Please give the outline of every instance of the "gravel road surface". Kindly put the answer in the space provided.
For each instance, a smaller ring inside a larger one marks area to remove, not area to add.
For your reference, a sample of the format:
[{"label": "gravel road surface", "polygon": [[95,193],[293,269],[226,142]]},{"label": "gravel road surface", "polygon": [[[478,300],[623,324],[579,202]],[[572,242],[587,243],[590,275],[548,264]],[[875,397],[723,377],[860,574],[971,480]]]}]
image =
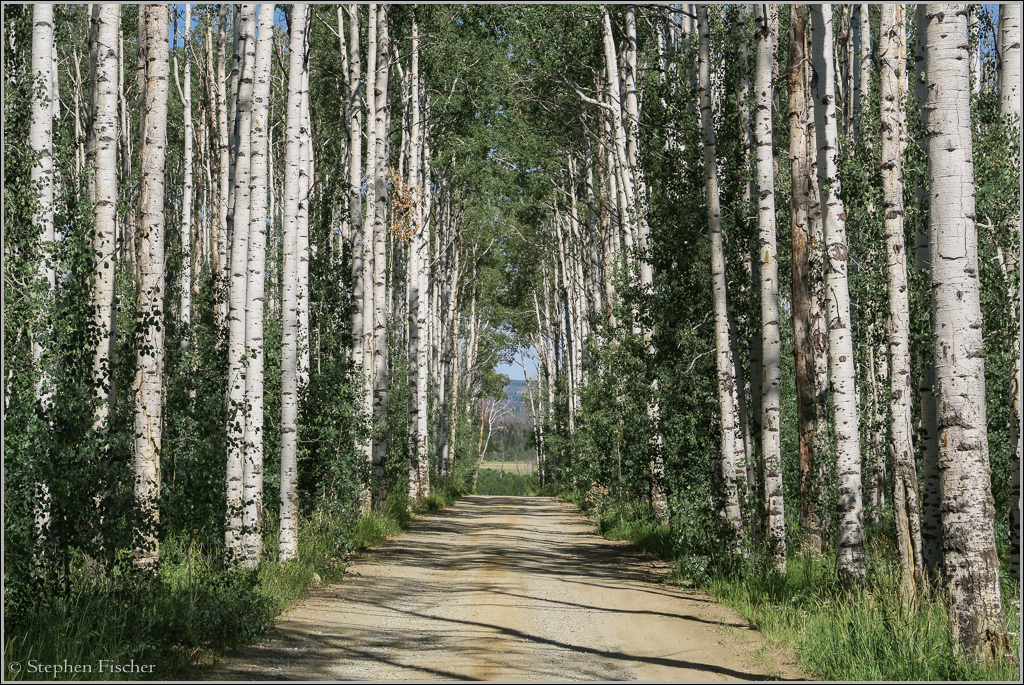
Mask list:
[{"label": "gravel road surface", "polygon": [[409,531],[353,562],[341,583],[311,591],[309,598],[282,616],[264,643],[251,646],[224,660],[211,678],[221,680],[623,680],[737,680],[796,679],[801,677],[790,656],[764,648],[759,636],[735,612],[713,602],[706,595],[663,583],[669,566],[650,555],[640,554],[627,543],[607,541],[593,533],[593,525],[571,505],[555,499],[538,497],[466,496],[448,510],[415,520]]}]

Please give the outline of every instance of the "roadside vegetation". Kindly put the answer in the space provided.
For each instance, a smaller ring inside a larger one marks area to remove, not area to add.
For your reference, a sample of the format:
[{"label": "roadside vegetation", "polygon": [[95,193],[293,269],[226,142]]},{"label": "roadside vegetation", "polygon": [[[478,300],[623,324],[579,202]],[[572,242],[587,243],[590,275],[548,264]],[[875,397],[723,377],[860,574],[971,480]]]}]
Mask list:
[{"label": "roadside vegetation", "polygon": [[[703,591],[736,610],[773,645],[794,651],[802,670],[815,679],[834,681],[1018,681],[1021,666],[1012,656],[982,661],[960,655],[950,632],[944,600],[939,590],[907,602],[901,591],[899,569],[895,558],[891,520],[869,528],[866,548],[868,575],[864,584],[845,589],[837,580],[835,554],[789,556],[785,574],[776,573],[770,561],[756,555],[745,558],[716,554],[713,548],[678,534],[678,527],[657,523],[644,503],[617,503],[600,488],[594,487],[585,493],[547,488],[540,492],[576,503],[593,521],[597,532],[609,539],[630,541],[638,548],[674,562],[674,570],[669,580]],[[1008,626],[1019,625],[1020,598],[1012,583],[1002,582],[1003,600]],[[1020,654],[1020,634],[1010,629],[1010,654]]]},{"label": "roadside vegetation", "polygon": [[508,471],[482,468],[477,472],[476,494],[485,495],[525,496],[537,494],[539,489],[538,482],[538,477],[536,473],[526,473],[520,474],[510,470]]},{"label": "roadside vegetation", "polygon": [[[416,509],[400,494],[390,498],[384,512],[369,511],[354,520],[326,507],[313,512],[300,527],[299,558],[282,565],[268,553],[253,570],[229,564],[219,549],[212,553],[198,541],[175,538],[162,545],[162,561],[154,574],[136,574],[129,564],[119,564],[111,573],[82,553],[73,553],[68,560],[69,581],[63,594],[38,599],[16,623],[8,619],[4,648],[6,680],[161,680],[193,677],[216,666],[219,658],[263,634],[283,612],[306,597],[310,588],[341,581],[351,558],[406,530],[416,514],[448,507],[467,491],[466,469],[459,469],[454,477],[435,481],[432,493]],[[66,663],[92,666],[92,672],[41,671],[47,664],[59,669]],[[122,672],[110,672],[114,664],[128,668]],[[13,662],[21,665],[18,673],[9,667]]]}]

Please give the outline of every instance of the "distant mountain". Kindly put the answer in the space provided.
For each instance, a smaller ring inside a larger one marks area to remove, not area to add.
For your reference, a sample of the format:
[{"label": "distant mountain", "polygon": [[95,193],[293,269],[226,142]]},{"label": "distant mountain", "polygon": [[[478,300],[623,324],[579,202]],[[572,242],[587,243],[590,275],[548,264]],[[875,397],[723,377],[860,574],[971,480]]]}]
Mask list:
[{"label": "distant mountain", "polygon": [[510,380],[504,390],[505,393],[512,406],[512,410],[496,421],[496,425],[515,423],[517,419],[521,420],[525,418],[529,418],[529,400],[527,395],[526,382],[522,380]]}]

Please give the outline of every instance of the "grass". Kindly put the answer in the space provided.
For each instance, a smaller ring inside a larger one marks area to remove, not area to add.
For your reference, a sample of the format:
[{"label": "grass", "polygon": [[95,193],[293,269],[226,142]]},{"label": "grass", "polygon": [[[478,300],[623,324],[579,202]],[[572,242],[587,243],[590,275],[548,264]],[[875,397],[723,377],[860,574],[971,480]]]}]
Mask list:
[{"label": "grass", "polygon": [[[129,558],[111,574],[100,571],[81,554],[73,558],[71,591],[67,596],[39,597],[34,611],[17,622],[5,617],[5,680],[142,680],[187,678],[215,666],[219,657],[264,633],[279,615],[307,595],[309,587],[341,579],[351,555],[372,548],[407,529],[414,513],[405,498],[392,496],[384,512],[367,512],[353,524],[329,515],[313,515],[300,526],[299,558],[281,566],[276,560],[276,547],[268,541],[264,560],[254,569],[231,568],[220,555],[172,538],[161,545],[161,564],[155,573],[143,577],[132,570]],[[451,504],[465,491],[464,480],[440,482],[416,511],[432,511]],[[111,672],[112,665],[133,663],[135,672]],[[64,663],[91,667],[91,672],[64,671]],[[276,539],[272,531],[267,531],[266,540]]]},{"label": "grass", "polygon": [[[786,575],[781,575],[756,562],[740,573],[713,574],[708,589],[715,598],[732,607],[774,643],[789,646],[798,654],[801,667],[821,680],[1007,680],[1016,681],[1020,664],[1009,658],[993,661],[979,661],[957,654],[947,624],[945,605],[940,597],[920,600],[915,608],[907,608],[899,586],[898,569],[877,557],[873,558],[866,583],[847,590],[838,585],[834,558],[801,556],[789,559]],[[1004,594],[1004,609],[1008,625],[1015,626],[1019,620],[1019,596]],[[1012,652],[1019,653],[1019,635],[1011,631]]]},{"label": "grass", "polygon": [[772,571],[769,565],[754,557],[740,561],[688,553],[674,544],[670,527],[656,524],[645,506],[611,501],[605,492],[593,489],[586,493],[545,492],[573,502],[594,519],[597,531],[609,539],[626,540],[676,563],[675,579],[685,578],[708,591],[715,599],[735,609],[772,644],[795,651],[802,670],[820,680],[853,681],[881,680],[908,681],[930,680],[1017,681],[1019,677],[1020,636],[1015,627],[1019,625],[1020,593],[1003,583],[1003,609],[1010,631],[1011,655],[994,661],[981,661],[958,654],[948,628],[946,608],[941,597],[922,599],[909,609],[902,598],[895,548],[887,528],[869,529],[867,550],[868,576],[864,585],[847,590],[838,583],[834,556],[790,556],[784,576]]},{"label": "grass", "polygon": [[479,469],[477,474],[476,493],[482,495],[494,495],[519,496],[536,495],[539,489],[538,477],[536,473],[528,474],[519,474],[512,471],[501,471],[489,469]]}]

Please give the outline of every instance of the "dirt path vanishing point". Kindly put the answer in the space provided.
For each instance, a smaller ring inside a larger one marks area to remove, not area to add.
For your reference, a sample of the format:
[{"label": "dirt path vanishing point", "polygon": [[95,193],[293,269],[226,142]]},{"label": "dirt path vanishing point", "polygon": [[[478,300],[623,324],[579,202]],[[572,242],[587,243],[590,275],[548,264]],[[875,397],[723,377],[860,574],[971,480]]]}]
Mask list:
[{"label": "dirt path vanishing point", "polygon": [[593,525],[570,504],[544,497],[467,496],[446,511],[416,520],[408,532],[353,562],[341,583],[313,590],[309,598],[282,616],[265,643],[248,647],[223,662],[212,679],[407,680],[755,680],[802,677],[790,657],[763,649],[759,634],[749,629],[737,614],[703,595],[661,582],[669,565],[624,543],[607,541],[593,533]]}]

